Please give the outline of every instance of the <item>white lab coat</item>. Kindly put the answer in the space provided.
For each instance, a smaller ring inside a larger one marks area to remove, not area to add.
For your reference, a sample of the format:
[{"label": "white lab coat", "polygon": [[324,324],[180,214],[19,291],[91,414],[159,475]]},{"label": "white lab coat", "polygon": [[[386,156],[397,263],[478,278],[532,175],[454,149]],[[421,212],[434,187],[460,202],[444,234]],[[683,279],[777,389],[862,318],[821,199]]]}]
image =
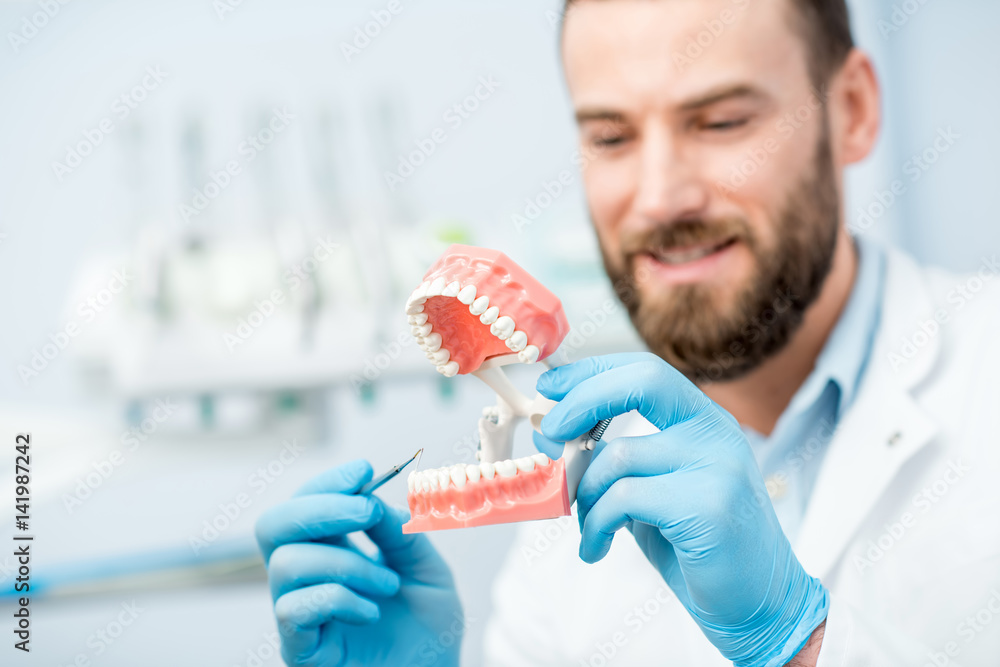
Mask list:
[{"label": "white lab coat", "polygon": [[[961,277],[921,267],[900,252],[889,251],[881,319],[869,363],[854,403],[842,419],[826,453],[794,550],[808,573],[820,577],[831,593],[831,605],[818,667],[857,665],[1000,666],[1000,278],[989,261],[977,277]],[[486,631],[485,664],[491,667],[645,665],[711,666],[729,664],[705,638],[625,530],[616,536],[609,556],[594,566],[578,559],[579,531],[574,517],[523,525],[493,590],[495,612]]]}]

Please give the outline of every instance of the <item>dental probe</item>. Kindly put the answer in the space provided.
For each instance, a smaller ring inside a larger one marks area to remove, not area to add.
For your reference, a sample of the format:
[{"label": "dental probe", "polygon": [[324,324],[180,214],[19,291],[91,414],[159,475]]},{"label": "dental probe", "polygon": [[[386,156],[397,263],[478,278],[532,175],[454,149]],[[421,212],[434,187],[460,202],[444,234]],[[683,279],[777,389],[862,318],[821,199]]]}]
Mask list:
[{"label": "dental probe", "polygon": [[357,495],[369,495],[396,476],[413,461],[418,459],[423,451],[422,447],[412,456],[404,462],[391,468],[391,469],[362,486],[357,492]]}]

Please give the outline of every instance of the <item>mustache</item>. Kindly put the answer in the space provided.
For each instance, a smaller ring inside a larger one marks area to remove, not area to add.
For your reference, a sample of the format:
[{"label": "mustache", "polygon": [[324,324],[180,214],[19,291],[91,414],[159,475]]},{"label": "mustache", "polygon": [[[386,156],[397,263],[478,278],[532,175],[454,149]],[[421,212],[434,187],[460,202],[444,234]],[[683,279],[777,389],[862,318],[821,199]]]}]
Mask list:
[{"label": "mustache", "polygon": [[622,255],[630,262],[637,254],[661,251],[666,251],[693,246],[721,244],[732,240],[745,242],[752,246],[754,240],[749,225],[742,218],[723,218],[711,221],[703,220],[684,220],[640,231],[631,232],[622,237]]}]

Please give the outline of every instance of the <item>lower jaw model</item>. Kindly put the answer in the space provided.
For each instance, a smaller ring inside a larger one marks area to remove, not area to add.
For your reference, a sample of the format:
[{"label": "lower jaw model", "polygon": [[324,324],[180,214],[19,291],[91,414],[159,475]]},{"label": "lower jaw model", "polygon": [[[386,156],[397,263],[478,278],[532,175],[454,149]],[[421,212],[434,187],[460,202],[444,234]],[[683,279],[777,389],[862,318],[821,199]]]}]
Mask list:
[{"label": "lower jaw model", "polygon": [[563,456],[555,461],[541,453],[512,460],[514,428],[524,418],[537,430],[542,418],[555,403],[539,395],[531,400],[518,391],[504,373],[503,366],[515,363],[534,364],[552,354],[570,330],[559,299],[519,266],[498,251],[454,244],[439,258],[407,301],[406,310],[411,330],[422,350],[442,375],[473,374],[497,392],[497,404],[484,410],[479,422],[480,445],[477,462],[414,472],[408,478],[408,502],[412,518],[402,529],[407,533],[554,518],[569,515],[582,474],[590,460],[593,442],[585,436],[565,445]]}]

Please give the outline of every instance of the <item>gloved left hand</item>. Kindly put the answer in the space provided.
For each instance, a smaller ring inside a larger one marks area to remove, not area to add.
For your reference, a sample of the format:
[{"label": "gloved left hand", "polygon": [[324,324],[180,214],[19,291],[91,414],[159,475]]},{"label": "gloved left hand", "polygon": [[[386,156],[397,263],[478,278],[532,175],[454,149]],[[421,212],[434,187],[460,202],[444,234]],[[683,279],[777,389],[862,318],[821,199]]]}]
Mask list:
[{"label": "gloved left hand", "polygon": [[582,533],[580,557],[589,564],[606,556],[616,531],[628,526],[639,546],[711,642],[737,666],[779,667],[795,656],[827,615],[830,597],[821,583],[804,572],[779,524],[749,444],[735,419],[668,364],[651,354],[623,354],[592,358],[548,371],[538,380],[537,391],[558,403],[542,421],[536,443],[542,451],[552,452],[555,444],[582,436],[600,420],[636,410],[661,431],[651,436],[615,439],[601,444],[578,489],[577,504]]}]

